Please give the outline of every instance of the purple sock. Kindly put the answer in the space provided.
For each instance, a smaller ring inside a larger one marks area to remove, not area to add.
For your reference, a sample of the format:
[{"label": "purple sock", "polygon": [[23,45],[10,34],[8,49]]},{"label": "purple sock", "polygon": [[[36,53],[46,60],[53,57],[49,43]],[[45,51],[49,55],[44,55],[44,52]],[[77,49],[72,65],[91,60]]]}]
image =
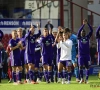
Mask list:
[{"label": "purple sock", "polygon": [[48,72],[46,71],[44,71],[44,75],[46,79],[46,81],[49,81],[48,74]]},{"label": "purple sock", "polygon": [[83,69],[80,69],[79,72],[80,74],[80,78],[83,79]]},{"label": "purple sock", "polygon": [[39,77],[41,81],[43,73],[43,72],[39,72]]},{"label": "purple sock", "polygon": [[29,73],[27,71],[26,75],[26,79],[29,79]]},{"label": "purple sock", "polygon": [[86,73],[86,81],[88,81],[89,74],[89,70],[87,68]]},{"label": "purple sock", "polygon": [[12,72],[12,76],[15,83],[16,81],[16,72]]},{"label": "purple sock", "polygon": [[71,72],[68,72],[68,81],[71,81]]},{"label": "purple sock", "polygon": [[63,75],[66,80],[67,75],[67,71],[65,70],[63,70]]},{"label": "purple sock", "polygon": [[48,71],[48,76],[50,80],[51,78],[52,71]]},{"label": "purple sock", "polygon": [[21,81],[22,76],[22,72],[20,70],[18,73],[18,80]]},{"label": "purple sock", "polygon": [[58,78],[64,78],[64,77],[62,72],[58,72]]},{"label": "purple sock", "polygon": [[34,72],[31,70],[29,70],[29,75],[31,82],[33,79]]},{"label": "purple sock", "polygon": [[35,73],[37,77],[38,79],[39,77],[39,72],[37,70]]}]

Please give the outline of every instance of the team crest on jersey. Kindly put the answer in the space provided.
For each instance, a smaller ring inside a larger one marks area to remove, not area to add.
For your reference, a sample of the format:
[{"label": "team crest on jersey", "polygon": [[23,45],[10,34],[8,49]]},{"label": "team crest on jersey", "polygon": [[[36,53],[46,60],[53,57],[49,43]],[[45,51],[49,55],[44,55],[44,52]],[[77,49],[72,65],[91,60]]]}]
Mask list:
[{"label": "team crest on jersey", "polygon": [[46,46],[50,45],[49,41],[46,41],[45,45],[46,43]]},{"label": "team crest on jersey", "polygon": [[31,39],[31,43],[34,43],[34,41],[35,40]]},{"label": "team crest on jersey", "polygon": [[86,39],[82,39],[82,43],[84,44],[87,43]]}]

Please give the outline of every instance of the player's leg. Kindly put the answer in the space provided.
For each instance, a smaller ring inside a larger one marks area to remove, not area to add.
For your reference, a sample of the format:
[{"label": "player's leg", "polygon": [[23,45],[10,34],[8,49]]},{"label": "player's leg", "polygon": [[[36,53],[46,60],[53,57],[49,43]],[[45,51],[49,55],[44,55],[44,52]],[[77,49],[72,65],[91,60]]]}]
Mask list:
[{"label": "player's leg", "polygon": [[67,77],[67,70],[65,65],[63,68],[63,75],[66,82],[68,78]]},{"label": "player's leg", "polygon": [[17,74],[18,78],[17,77],[18,81],[18,84],[22,84],[22,66],[18,66],[17,68],[18,70]]},{"label": "player's leg", "polygon": [[39,63],[39,77],[40,81],[42,81],[43,71],[42,63]]},{"label": "player's leg", "polygon": [[67,75],[68,80],[67,84],[70,84],[72,72],[71,71],[72,64],[71,60],[67,60],[66,63]]},{"label": "player's leg", "polygon": [[86,71],[86,76],[85,83],[88,83],[89,73],[90,61],[90,56],[86,56],[85,59],[84,63]]},{"label": "player's leg", "polygon": [[54,59],[54,63],[52,64],[54,64],[53,73],[54,77],[54,81],[57,82],[57,77],[58,79],[57,74],[57,64],[56,59]]},{"label": "player's leg", "polygon": [[76,81],[79,82],[79,70],[77,64],[76,54],[73,54],[72,57],[72,63],[74,67],[74,73],[76,77]]},{"label": "player's leg", "polygon": [[29,83],[29,74],[28,70],[29,72],[28,64],[26,64],[24,65],[25,75],[25,79],[24,83]]},{"label": "player's leg", "polygon": [[17,84],[16,75],[17,75],[16,71],[16,67],[14,66],[12,66],[12,76],[14,84]]},{"label": "player's leg", "polygon": [[46,55],[42,56],[42,61],[44,74],[45,78],[47,83],[50,83],[48,73],[48,57],[49,56]]},{"label": "player's leg", "polygon": [[1,84],[1,80],[2,72],[2,68],[0,68],[0,82]]},{"label": "player's leg", "polygon": [[65,82],[65,79],[63,75],[63,74],[62,70],[63,72],[63,67],[67,65],[66,64],[65,61],[59,61],[58,68],[58,84],[62,77],[62,84],[66,83]]},{"label": "player's leg", "polygon": [[34,77],[34,73],[35,67],[34,55],[28,55],[27,59],[29,71],[29,75],[30,81],[32,84],[36,84],[36,82],[34,82],[33,77]]},{"label": "player's leg", "polygon": [[83,76],[83,68],[84,62],[84,58],[85,57],[82,56],[78,57],[78,61],[79,69],[80,78],[80,82],[78,83],[82,83],[84,81]]},{"label": "player's leg", "polygon": [[39,62],[35,63],[35,81],[40,82],[39,75]]},{"label": "player's leg", "polygon": [[53,71],[54,65],[52,64],[53,60],[52,62],[52,56],[49,56],[48,61],[48,73],[49,79],[51,82],[54,81],[53,76]]}]

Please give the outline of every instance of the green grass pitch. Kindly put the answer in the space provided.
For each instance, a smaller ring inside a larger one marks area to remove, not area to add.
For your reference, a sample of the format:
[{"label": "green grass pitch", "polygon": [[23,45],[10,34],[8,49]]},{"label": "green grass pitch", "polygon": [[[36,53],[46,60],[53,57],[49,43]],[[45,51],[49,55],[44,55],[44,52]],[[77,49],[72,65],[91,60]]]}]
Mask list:
[{"label": "green grass pitch", "polygon": [[99,81],[97,76],[90,76],[89,80],[89,84],[80,84],[76,82],[74,76],[72,79],[71,84],[63,84],[63,86],[60,82],[59,84],[57,83],[53,83],[47,84],[44,82],[42,82],[38,84],[28,84],[16,85],[12,85],[14,84],[10,83],[11,84],[7,83],[7,80],[2,80],[2,83],[0,85],[0,90],[100,90],[100,79]]}]

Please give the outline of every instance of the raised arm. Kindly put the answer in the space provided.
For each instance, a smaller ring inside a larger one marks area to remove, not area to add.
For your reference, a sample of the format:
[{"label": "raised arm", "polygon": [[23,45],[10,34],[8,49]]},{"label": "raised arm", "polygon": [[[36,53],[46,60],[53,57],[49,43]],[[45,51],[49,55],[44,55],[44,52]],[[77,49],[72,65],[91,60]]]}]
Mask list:
[{"label": "raised arm", "polygon": [[92,36],[93,30],[90,24],[88,22],[87,24],[89,27],[90,31],[88,35],[86,35],[90,38]]},{"label": "raised arm", "polygon": [[100,38],[100,33],[99,35],[100,27],[100,26],[99,26],[96,31],[96,37],[97,39]]},{"label": "raised arm", "polygon": [[83,29],[85,25],[84,23],[78,31],[77,36],[78,40],[81,36],[81,32]]},{"label": "raised arm", "polygon": [[37,38],[40,37],[41,33],[40,27],[39,23],[37,23],[38,33],[36,35]]},{"label": "raised arm", "polygon": [[28,33],[29,34],[26,34],[23,40],[24,41],[30,36],[31,32],[30,30]]}]

